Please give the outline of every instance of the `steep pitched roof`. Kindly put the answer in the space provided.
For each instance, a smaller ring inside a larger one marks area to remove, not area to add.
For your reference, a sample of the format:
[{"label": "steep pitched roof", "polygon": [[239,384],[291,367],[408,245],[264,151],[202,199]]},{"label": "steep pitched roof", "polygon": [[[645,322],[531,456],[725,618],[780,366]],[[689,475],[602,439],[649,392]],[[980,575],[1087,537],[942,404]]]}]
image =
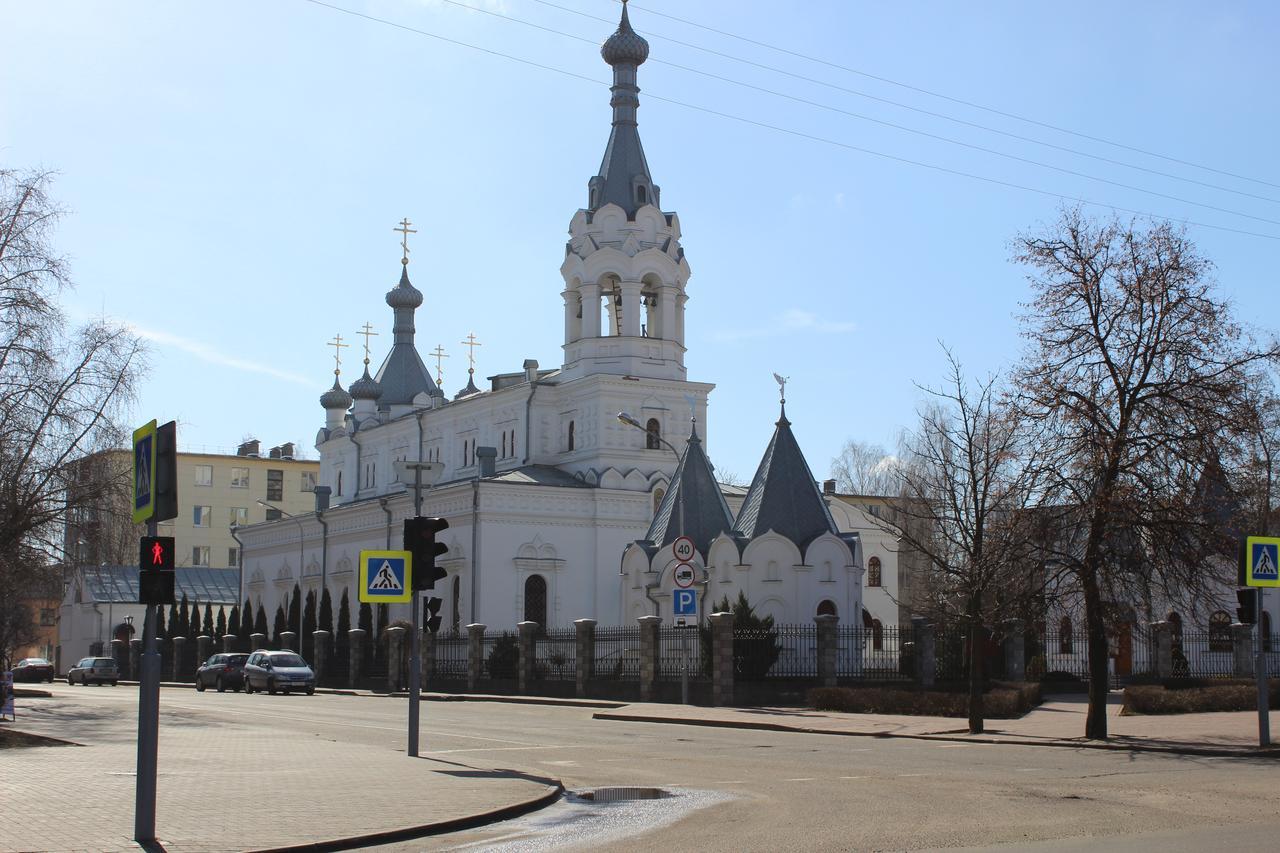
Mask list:
[{"label": "steep pitched roof", "polygon": [[378,407],[385,411],[393,405],[410,405],[416,395],[424,392],[432,396],[442,395],[414,345],[414,312],[423,302],[422,294],[410,283],[405,262],[398,285],[386,294],[386,302],[394,311],[394,341],[391,349],[375,377],[382,391]]},{"label": "steep pitched roof", "polygon": [[732,517],[719,485],[716,481],[711,464],[703,449],[695,427],[691,433],[668,490],[664,496],[645,539],[660,547],[669,544],[682,535],[690,537],[700,553],[705,556],[712,540],[720,534],[732,529]]},{"label": "steep pitched roof", "polygon": [[784,407],[774,433],[749,489],[735,524],[735,530],[748,539],[762,535],[771,530],[792,541],[803,550],[818,536],[828,532],[838,535],[838,530],[820,493],[807,463],[791,430]]}]

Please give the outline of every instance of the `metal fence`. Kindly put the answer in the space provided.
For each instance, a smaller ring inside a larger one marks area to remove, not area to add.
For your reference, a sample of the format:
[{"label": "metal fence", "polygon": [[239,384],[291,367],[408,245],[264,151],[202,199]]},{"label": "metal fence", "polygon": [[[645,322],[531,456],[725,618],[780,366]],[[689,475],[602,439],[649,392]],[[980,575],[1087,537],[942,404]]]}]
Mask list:
[{"label": "metal fence", "polygon": [[769,629],[734,627],[733,652],[735,678],[746,681],[779,678],[812,678],[817,676],[817,626],[812,624],[775,625]]},{"label": "metal fence", "polygon": [[560,681],[574,681],[576,677],[576,653],[577,645],[575,628],[546,630],[536,635],[534,639],[535,675],[537,679]]},{"label": "metal fence", "polygon": [[621,626],[617,627],[599,627],[595,629],[594,663],[593,672],[596,679],[638,680],[640,669],[640,634],[638,626]]},{"label": "metal fence", "polygon": [[658,634],[658,679],[664,681],[680,681],[687,665],[689,679],[710,679],[710,639],[709,632],[692,627],[660,626]]},{"label": "metal fence", "polygon": [[517,635],[512,631],[492,634],[485,633],[481,643],[482,677],[490,679],[516,681],[519,676],[519,644]]},{"label": "metal fence", "polygon": [[440,634],[435,637],[435,653],[434,672],[437,679],[449,681],[467,681],[469,673],[468,653],[469,641],[466,634],[449,632],[445,634]]},{"label": "metal fence", "polygon": [[[907,626],[883,626],[839,625],[837,631],[836,678],[841,679],[859,679],[876,681],[909,680],[913,672],[911,658],[913,652],[911,628]],[[941,655],[939,660],[946,660],[946,655]]]}]

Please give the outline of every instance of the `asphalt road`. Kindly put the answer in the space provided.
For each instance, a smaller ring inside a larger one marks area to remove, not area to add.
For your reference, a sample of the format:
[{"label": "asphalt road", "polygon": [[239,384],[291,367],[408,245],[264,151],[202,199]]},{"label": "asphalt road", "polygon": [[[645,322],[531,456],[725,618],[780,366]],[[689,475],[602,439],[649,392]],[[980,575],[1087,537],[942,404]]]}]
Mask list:
[{"label": "asphalt road", "polygon": [[[432,702],[422,705],[422,761],[448,764],[480,759],[493,766],[561,779],[572,792],[607,786],[660,787],[678,794],[668,799],[603,806],[570,801],[533,816],[479,830],[383,848],[389,850],[506,849],[717,850],[878,850],[1000,847],[1065,851],[1120,848],[1138,850],[1280,850],[1280,764],[1276,760],[1190,757],[1104,751],[781,733],[593,720],[591,709],[476,702]],[[166,689],[161,692],[162,719],[214,726],[236,721],[307,731],[315,736],[381,748],[404,748],[407,704],[403,698],[224,694]],[[106,703],[131,713],[137,696],[134,689],[54,686],[55,701]]]}]

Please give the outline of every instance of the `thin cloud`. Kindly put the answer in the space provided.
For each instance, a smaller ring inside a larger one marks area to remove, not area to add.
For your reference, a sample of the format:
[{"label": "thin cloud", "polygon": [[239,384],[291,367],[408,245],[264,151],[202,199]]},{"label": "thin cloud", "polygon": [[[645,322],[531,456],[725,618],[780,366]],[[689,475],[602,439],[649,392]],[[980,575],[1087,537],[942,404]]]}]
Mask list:
[{"label": "thin cloud", "polygon": [[249,361],[226,354],[206,344],[184,337],[130,325],[131,330],[140,337],[162,346],[172,347],[183,351],[205,362],[246,372],[259,374],[308,387],[315,384],[313,380],[260,363]]},{"label": "thin cloud", "polygon": [[839,334],[853,332],[857,327],[856,323],[824,320],[813,313],[797,309],[791,309],[776,317],[774,322],[767,326],[758,328],[715,331],[711,339],[722,342],[730,342],[753,339],[787,336],[798,333],[819,334]]}]

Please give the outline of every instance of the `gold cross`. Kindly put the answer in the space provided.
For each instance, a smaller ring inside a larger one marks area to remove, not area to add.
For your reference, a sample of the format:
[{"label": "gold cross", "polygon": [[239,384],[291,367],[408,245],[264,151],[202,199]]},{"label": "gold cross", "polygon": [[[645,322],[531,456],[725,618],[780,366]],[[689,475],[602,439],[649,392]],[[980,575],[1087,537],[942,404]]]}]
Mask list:
[{"label": "gold cross", "polygon": [[474,374],[475,359],[474,352],[474,348],[483,345],[477,341],[473,332],[468,334],[467,340],[461,342],[464,346],[468,347],[469,374]]},{"label": "gold cross", "polygon": [[430,355],[434,356],[437,362],[437,385],[442,385],[442,359],[449,357],[444,351],[442,345],[438,344],[436,348]]},{"label": "gold cross", "polygon": [[349,348],[349,344],[344,343],[341,334],[336,334],[334,339],[327,343],[326,345],[333,347],[335,351],[334,355],[335,361],[335,376],[340,375],[340,348]]},{"label": "gold cross", "polygon": [[393,228],[393,230],[402,234],[402,249],[403,251],[402,264],[407,265],[409,250],[407,243],[408,234],[413,233],[417,233],[417,230],[409,227],[412,223],[405,217],[399,224],[399,228]]},{"label": "gold cross", "polygon": [[370,362],[370,345],[369,341],[370,337],[379,335],[374,332],[370,323],[367,321],[363,328],[357,333],[365,337],[364,350],[365,354],[364,361],[366,368]]}]

